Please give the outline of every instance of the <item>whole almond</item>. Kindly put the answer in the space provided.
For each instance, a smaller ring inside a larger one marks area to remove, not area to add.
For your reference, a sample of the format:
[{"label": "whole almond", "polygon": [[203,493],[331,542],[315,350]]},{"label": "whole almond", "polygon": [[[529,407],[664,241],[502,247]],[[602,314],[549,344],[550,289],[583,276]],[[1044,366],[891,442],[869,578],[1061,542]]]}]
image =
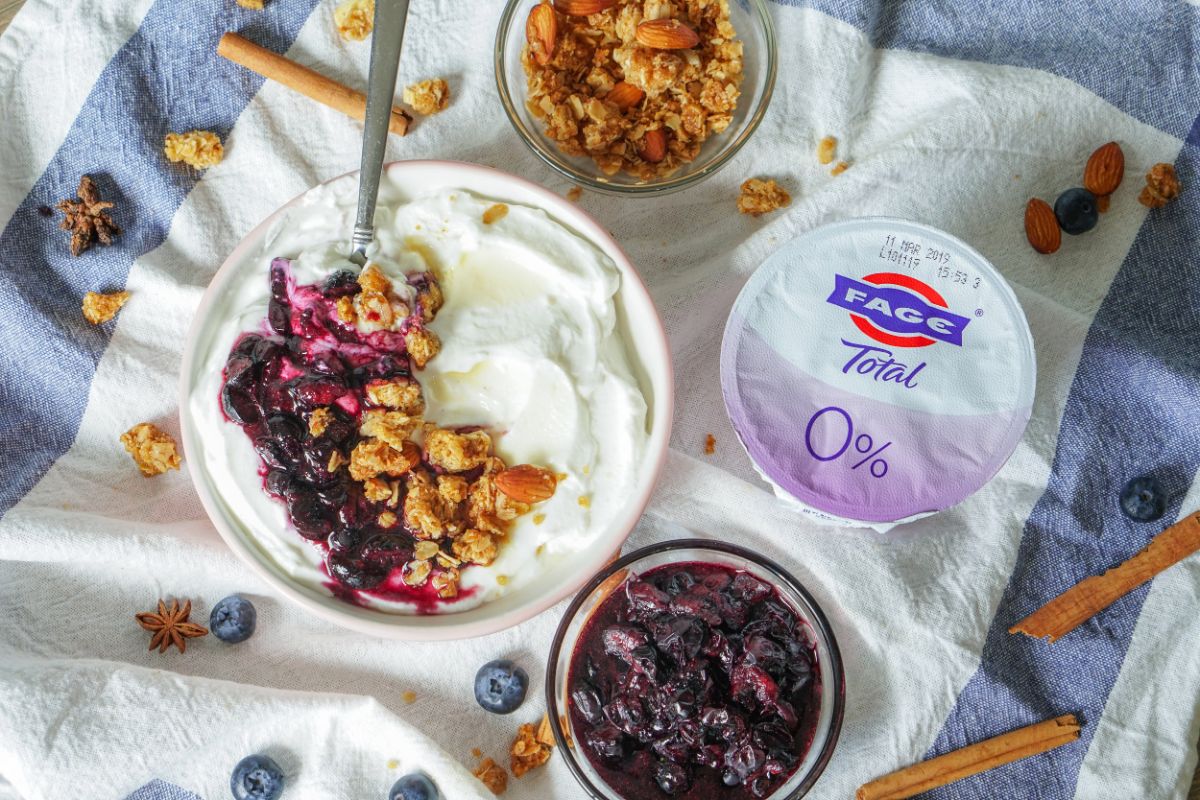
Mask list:
[{"label": "whole almond", "polygon": [[650,163],[657,163],[662,161],[666,154],[667,148],[667,139],[663,130],[656,128],[645,133],[639,155],[642,159]]},{"label": "whole almond", "polygon": [[1054,212],[1048,203],[1038,198],[1033,198],[1028,203],[1025,214],[1025,227],[1028,240],[1032,247],[1038,252],[1044,254],[1051,254],[1058,250],[1061,244],[1061,230]]},{"label": "whole almond", "polygon": [[561,13],[572,16],[586,16],[604,11],[614,6],[618,0],[554,0],[554,8]]},{"label": "whole almond", "polygon": [[508,468],[499,473],[495,479],[495,486],[511,499],[521,503],[532,504],[547,500],[555,493],[557,482],[555,475],[549,471],[532,465],[525,464]]},{"label": "whole almond", "polygon": [[543,2],[533,8],[530,12],[526,25],[526,35],[530,48],[530,52],[539,65],[545,66],[552,58],[556,44],[558,28],[557,18],[553,7],[547,2]]},{"label": "whole almond", "polygon": [[644,96],[644,92],[635,85],[623,81],[616,84],[603,99],[613,103],[622,110],[626,110],[634,106],[641,101]]},{"label": "whole almond", "polygon": [[635,35],[636,41],[646,47],[667,50],[692,48],[699,43],[699,36],[694,30],[685,24],[675,19],[664,18],[644,21],[637,26]]},{"label": "whole almond", "polygon": [[1119,144],[1114,141],[1101,146],[1090,157],[1084,170],[1084,187],[1099,197],[1110,194],[1121,184],[1124,172],[1124,154]]}]

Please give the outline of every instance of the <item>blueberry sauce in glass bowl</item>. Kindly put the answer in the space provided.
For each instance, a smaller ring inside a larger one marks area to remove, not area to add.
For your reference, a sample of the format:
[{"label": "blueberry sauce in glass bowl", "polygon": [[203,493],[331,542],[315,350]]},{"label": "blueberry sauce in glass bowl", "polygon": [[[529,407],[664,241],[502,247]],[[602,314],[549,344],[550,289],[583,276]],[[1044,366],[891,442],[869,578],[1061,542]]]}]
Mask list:
[{"label": "blueberry sauce in glass bowl", "polygon": [[[275,258],[269,272],[271,296],[263,329],[240,335],[225,364],[219,401],[225,418],[241,427],[259,456],[264,492],[284,505],[294,531],[322,551],[331,593],[346,601],[362,605],[365,596],[410,604],[418,611],[432,611],[449,600],[467,597],[469,590],[447,594],[444,584],[431,579],[414,586],[404,580],[404,567],[412,561],[417,539],[404,525],[401,495],[384,500],[365,497],[362,483],[351,479],[343,467],[358,441],[361,412],[371,405],[371,389],[382,383],[416,385],[404,334],[423,325],[436,309],[425,308],[433,278],[421,272],[408,277],[411,313],[400,326],[366,332],[338,321],[338,303],[361,292],[355,271],[338,271],[318,283],[301,285],[292,277],[289,259]],[[320,432],[304,422],[318,409],[326,409]],[[423,454],[417,468],[436,473]],[[454,563],[448,539],[441,543],[447,559]]]},{"label": "blueberry sauce in glass bowl", "polygon": [[844,697],[840,658],[828,624],[810,596],[786,572],[763,557],[729,545],[687,540],[667,543],[632,553],[602,573],[575,599],[556,635],[546,676],[552,723],[562,743],[574,742],[574,749],[564,748],[569,768],[594,798],[629,800],[757,800],[801,797],[828,762],[839,731]]}]

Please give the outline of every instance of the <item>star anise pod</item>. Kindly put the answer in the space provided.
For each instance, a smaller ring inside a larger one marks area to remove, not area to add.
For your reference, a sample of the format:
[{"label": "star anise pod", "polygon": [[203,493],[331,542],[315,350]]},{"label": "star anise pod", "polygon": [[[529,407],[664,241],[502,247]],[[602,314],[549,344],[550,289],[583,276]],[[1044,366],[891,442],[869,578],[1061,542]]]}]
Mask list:
[{"label": "star anise pod", "polygon": [[136,613],[135,617],[140,626],[153,633],[148,650],[154,650],[157,646],[162,654],[171,644],[175,645],[181,653],[186,652],[186,639],[207,635],[209,631],[204,627],[187,621],[191,611],[191,600],[186,601],[181,609],[177,600],[172,599],[169,609],[161,598],[157,607],[157,612]]},{"label": "star anise pod", "polygon": [[66,199],[58,203],[57,208],[66,215],[59,227],[72,233],[70,249],[73,256],[78,256],[97,241],[104,245],[111,245],[113,238],[122,232],[109,215],[108,210],[114,207],[116,203],[101,200],[98,188],[90,176],[84,174],[80,180],[75,200]]}]

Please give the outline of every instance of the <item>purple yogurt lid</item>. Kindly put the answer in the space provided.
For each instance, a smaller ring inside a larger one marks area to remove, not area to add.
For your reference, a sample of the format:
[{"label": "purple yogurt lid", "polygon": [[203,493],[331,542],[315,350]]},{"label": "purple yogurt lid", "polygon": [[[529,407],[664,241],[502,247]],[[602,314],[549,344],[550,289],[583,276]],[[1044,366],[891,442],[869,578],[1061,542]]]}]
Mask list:
[{"label": "purple yogurt lid", "polygon": [[957,238],[925,225],[896,219],[863,218],[823,226],[793,239],[764,262],[739,294],[728,319],[721,351],[721,389],[734,429],[760,473],[781,493],[822,514],[877,527],[932,513],[958,503],[990,480],[1012,454],[1029,420],[1035,385],[1035,357],[1028,323],[1012,290],[986,258]]}]

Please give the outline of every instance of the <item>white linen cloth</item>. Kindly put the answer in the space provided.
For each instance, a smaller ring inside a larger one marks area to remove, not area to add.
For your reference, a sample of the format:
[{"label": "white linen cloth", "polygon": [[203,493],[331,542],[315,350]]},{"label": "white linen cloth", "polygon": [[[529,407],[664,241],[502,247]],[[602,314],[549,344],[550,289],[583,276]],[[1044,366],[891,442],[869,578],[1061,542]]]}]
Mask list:
[{"label": "white linen cloth", "polygon": [[[757,549],[794,571],[830,615],[846,666],[846,714],[840,745],[811,797],[845,798],[868,779],[923,758],[972,674],[1017,553],[1023,525],[1049,478],[1059,424],[1090,323],[1147,214],[1128,188],[1099,228],[1047,260],[1028,248],[1020,226],[1025,200],[1073,186],[1091,147],[1113,138],[1125,144],[1133,182],[1154,161],[1174,161],[1184,142],[1121,111],[1072,80],[1038,70],[873,47],[862,30],[816,10],[773,5],[781,46],[777,95],[759,132],[729,167],[700,186],[661,199],[628,200],[585,193],[579,204],[613,232],[647,280],[670,335],[677,385],[673,449],[656,493],[628,548],[690,531]],[[360,126],[277,85],[265,84],[242,114],[227,141],[227,158],[205,174],[174,216],[165,244],[137,259],[125,285],[133,294],[98,365],[75,443],[0,522],[0,773],[12,798],[121,797],[157,777],[213,799],[227,796],[231,766],[251,751],[271,753],[288,773],[287,799],[382,796],[400,773],[425,769],[452,800],[490,796],[470,775],[473,747],[503,763],[517,723],[541,719],[543,662],[561,606],[513,629],[481,639],[449,644],[411,644],[367,638],[320,621],[279,599],[227,549],[203,513],[184,469],[149,481],[135,471],[117,437],[135,422],[155,419],[177,435],[177,371],[185,331],[208,278],[242,236],[282,203],[312,185],[358,166]],[[825,221],[870,214],[903,216],[945,228],[985,253],[1015,286],[1038,346],[1039,380],[1033,420],[1020,448],[995,480],[961,506],[887,535],[823,527],[780,504],[757,479],[725,416],[718,385],[718,351],[726,313],[746,277],[782,242]],[[1200,563],[1193,558],[1155,579],[1079,774],[1076,797],[1183,797],[1196,763]],[[0,42],[0,223],[8,219],[52,158],[99,73],[150,8],[150,0],[30,0]],[[495,89],[490,56],[500,4],[421,0],[412,2],[400,81],[446,76],[453,92],[450,108],[389,143],[389,158],[447,158],[499,166],[565,193],[570,186],[530,155],[504,117]],[[132,619],[162,596],[192,597],[202,623],[216,600],[237,591],[259,608],[258,633],[242,646],[193,639],[186,655],[146,653],[147,635]],[[321,0],[288,55],[353,85],[364,85],[368,46],[340,41],[333,32],[332,3]],[[513,657],[531,674],[530,698],[512,718],[487,715],[472,700],[472,677],[480,663]],[[547,766],[511,783],[506,798],[575,800],[585,796],[556,755]],[[791,207],[755,220],[735,213],[738,185],[750,176],[774,176],[794,194]],[[835,134],[852,168],[836,178],[814,158],[816,141]],[[716,453],[703,455],[707,433],[716,435]],[[1194,489],[1182,511],[1200,506]]]}]

